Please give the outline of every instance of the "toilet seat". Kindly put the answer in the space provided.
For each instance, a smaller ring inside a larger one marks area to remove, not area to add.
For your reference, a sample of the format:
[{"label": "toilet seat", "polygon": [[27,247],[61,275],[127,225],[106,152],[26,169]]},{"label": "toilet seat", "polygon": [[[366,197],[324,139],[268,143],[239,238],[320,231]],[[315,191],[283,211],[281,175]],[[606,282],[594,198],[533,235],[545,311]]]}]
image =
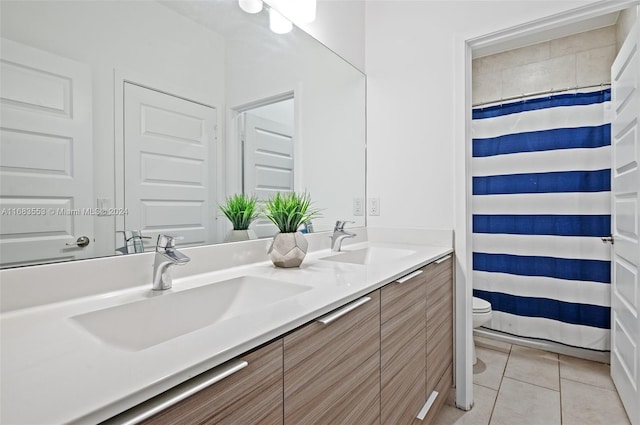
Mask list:
[{"label": "toilet seat", "polygon": [[477,314],[487,313],[491,312],[491,304],[487,301],[483,299],[475,297],[472,298],[473,304],[472,313]]}]

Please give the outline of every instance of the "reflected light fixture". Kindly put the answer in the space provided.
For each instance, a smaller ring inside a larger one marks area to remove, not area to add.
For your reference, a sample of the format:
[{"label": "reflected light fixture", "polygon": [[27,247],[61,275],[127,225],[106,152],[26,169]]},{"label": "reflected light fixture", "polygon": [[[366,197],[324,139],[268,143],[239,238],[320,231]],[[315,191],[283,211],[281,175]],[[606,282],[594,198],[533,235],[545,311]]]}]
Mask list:
[{"label": "reflected light fixture", "polygon": [[287,33],[291,31],[293,26],[291,21],[286,18],[272,7],[269,10],[269,26],[271,30],[275,33],[279,34],[283,34]]},{"label": "reflected light fixture", "polygon": [[267,2],[270,6],[274,7],[284,16],[296,24],[304,24],[313,22],[316,17],[316,12],[317,0],[267,0]]},{"label": "reflected light fixture", "polygon": [[[313,22],[316,17],[317,0],[267,0],[269,7],[269,24],[270,28],[274,33],[283,34],[290,32],[293,26],[292,22],[300,24],[305,24]],[[263,8],[263,0],[239,0],[239,6],[244,11],[252,14],[259,13]]]},{"label": "reflected light fixture", "polygon": [[263,6],[263,1],[261,0],[239,0],[239,7],[244,11],[251,14],[259,13],[262,10]]},{"label": "reflected light fixture", "polygon": [[314,21],[316,17],[316,0],[298,0],[294,3],[296,7],[295,15],[292,18],[294,22],[306,23],[310,23]]}]

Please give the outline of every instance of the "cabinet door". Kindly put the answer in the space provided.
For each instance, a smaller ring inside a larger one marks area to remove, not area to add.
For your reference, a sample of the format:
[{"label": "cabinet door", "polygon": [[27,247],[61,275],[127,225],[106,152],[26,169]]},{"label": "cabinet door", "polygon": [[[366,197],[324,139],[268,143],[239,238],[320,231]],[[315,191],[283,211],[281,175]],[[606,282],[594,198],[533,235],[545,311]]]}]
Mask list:
[{"label": "cabinet door", "polygon": [[[380,301],[379,290],[367,295],[370,300],[327,324],[316,321],[284,337],[284,424],[298,425],[307,424],[378,424],[380,407]],[[336,313],[346,311],[339,308]]]},{"label": "cabinet door", "polygon": [[432,263],[425,268],[427,283],[427,327],[426,331],[427,337],[427,349],[426,358],[427,366],[426,379],[427,397],[430,397],[433,391],[438,391],[439,394],[432,406],[427,419],[433,417],[432,411],[438,411],[447,397],[447,389],[451,389],[452,375],[453,351],[454,338],[453,329],[453,260],[451,255]]},{"label": "cabinet door", "polygon": [[230,425],[245,424],[282,424],[283,380],[282,382],[283,340],[279,339],[270,344],[242,357],[248,364],[245,368],[199,392],[179,403],[161,412],[144,422],[148,424],[226,424]]},{"label": "cabinet door", "polygon": [[425,311],[426,305],[426,294],[425,273],[421,269],[381,289],[381,424],[412,424],[425,401],[426,333]]}]

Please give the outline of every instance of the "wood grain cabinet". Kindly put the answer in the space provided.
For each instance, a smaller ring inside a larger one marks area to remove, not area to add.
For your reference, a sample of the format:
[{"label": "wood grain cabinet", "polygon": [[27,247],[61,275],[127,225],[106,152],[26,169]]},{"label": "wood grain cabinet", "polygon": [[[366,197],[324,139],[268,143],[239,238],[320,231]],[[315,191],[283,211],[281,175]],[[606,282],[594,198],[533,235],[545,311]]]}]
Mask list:
[{"label": "wood grain cabinet", "polygon": [[426,322],[425,318],[427,288],[424,270],[418,270],[386,286],[381,289],[381,424],[412,424],[425,402],[426,376]]},{"label": "wood grain cabinet", "polygon": [[380,295],[378,290],[365,297],[355,301],[303,327],[284,337],[284,425],[325,424],[380,424]]},{"label": "wood grain cabinet", "polygon": [[246,367],[216,383],[198,392],[186,399],[162,411],[144,422],[146,424],[160,425],[187,424],[225,424],[229,425],[246,424],[282,424],[283,400],[282,390],[283,386],[283,340],[279,339],[240,358],[248,363]]},{"label": "wood grain cabinet", "polygon": [[[453,284],[453,256],[449,255],[432,263],[425,267],[425,277],[427,281],[426,330],[426,397],[435,397],[431,408],[422,423],[432,423],[447,397],[449,391],[453,385],[453,356],[454,342],[453,319],[454,315]],[[436,398],[434,391],[438,393]]]}]

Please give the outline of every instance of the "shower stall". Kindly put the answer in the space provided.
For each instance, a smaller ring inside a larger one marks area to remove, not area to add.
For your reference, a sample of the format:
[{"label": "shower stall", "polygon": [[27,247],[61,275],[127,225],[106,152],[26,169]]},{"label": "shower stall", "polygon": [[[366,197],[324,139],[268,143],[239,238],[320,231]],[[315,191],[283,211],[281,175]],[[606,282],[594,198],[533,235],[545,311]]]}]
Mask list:
[{"label": "shower stall", "polygon": [[543,349],[604,361],[609,360],[611,316],[611,248],[602,239],[611,236],[611,179],[610,68],[617,51],[616,24],[473,60],[472,162],[472,229],[473,295],[490,301],[493,312],[492,320],[475,333]]}]

